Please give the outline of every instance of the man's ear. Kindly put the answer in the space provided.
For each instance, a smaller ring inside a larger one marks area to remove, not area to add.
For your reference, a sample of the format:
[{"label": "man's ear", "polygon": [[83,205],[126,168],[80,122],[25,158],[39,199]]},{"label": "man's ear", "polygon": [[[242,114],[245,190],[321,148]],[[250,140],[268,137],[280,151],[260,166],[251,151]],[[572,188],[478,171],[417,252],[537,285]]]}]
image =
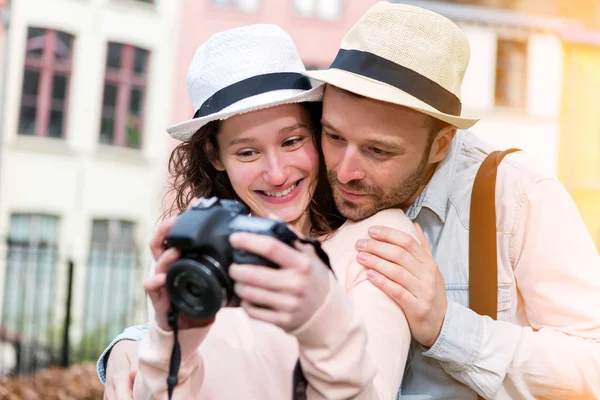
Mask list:
[{"label": "man's ear", "polygon": [[210,141],[206,141],[205,145],[204,143],[204,148],[205,154],[207,154],[211,163],[216,170],[219,171],[224,171],[225,169],[223,165],[219,159],[219,155],[218,153]]},{"label": "man's ear", "polygon": [[456,128],[453,126],[447,126],[438,133],[433,141],[429,157],[429,163],[434,164],[439,162],[444,159],[449,150],[452,140],[456,133]]}]

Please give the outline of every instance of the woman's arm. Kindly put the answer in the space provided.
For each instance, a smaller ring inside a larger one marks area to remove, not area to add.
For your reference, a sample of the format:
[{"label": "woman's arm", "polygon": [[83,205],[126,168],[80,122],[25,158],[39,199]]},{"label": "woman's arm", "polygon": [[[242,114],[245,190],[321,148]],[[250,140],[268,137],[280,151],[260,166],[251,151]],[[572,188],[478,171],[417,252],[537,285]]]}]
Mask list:
[{"label": "woman's arm", "polygon": [[[338,283],[329,298],[338,299],[330,304],[326,303],[309,325],[293,333],[299,338],[302,364],[309,383],[309,398],[314,399],[328,398],[395,399],[403,378],[411,337],[407,321],[401,308],[390,298],[368,281],[365,269],[355,260],[358,253],[354,246],[356,240],[368,237],[368,228],[373,225],[389,225],[416,235],[413,225],[401,210],[385,210],[363,221],[345,224],[335,235],[324,243],[324,248],[328,252]],[[321,325],[320,334],[312,333],[310,341],[305,340],[306,331],[310,330],[310,324]],[[345,302],[344,290],[349,293],[352,305]],[[340,321],[342,314],[346,316],[346,326]]]}]

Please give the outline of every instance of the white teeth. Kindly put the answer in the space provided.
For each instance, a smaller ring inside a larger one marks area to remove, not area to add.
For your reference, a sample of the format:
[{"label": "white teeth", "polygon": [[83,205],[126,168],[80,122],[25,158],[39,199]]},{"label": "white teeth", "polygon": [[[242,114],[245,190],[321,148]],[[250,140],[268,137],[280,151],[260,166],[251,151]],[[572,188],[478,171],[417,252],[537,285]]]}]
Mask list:
[{"label": "white teeth", "polygon": [[297,187],[297,184],[295,184],[282,192],[270,192],[264,191],[263,193],[268,196],[273,197],[282,197],[288,194],[292,191]]}]

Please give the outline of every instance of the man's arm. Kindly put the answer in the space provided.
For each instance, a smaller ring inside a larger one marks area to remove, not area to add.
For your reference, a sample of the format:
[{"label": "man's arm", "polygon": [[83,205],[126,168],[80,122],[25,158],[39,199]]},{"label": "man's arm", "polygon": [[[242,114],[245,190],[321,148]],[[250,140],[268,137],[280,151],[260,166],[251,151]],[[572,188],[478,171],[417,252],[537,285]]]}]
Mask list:
[{"label": "man's arm", "polygon": [[138,365],[138,353],[139,341],[146,335],[148,329],[147,325],[128,327],[123,333],[116,337],[100,356],[97,363],[97,373],[100,380],[105,386],[105,391],[104,398],[110,400],[132,398],[132,390],[133,386],[130,374],[136,370]]},{"label": "man's arm", "polygon": [[509,249],[517,284],[531,328],[518,326],[478,315],[471,310],[452,302],[448,306],[441,333],[434,345],[424,355],[440,361],[446,372],[487,398],[502,396],[514,398],[600,398],[600,258],[575,205],[565,189],[555,180],[548,179],[537,183],[525,196],[517,223],[517,230]]},{"label": "man's arm", "polygon": [[125,340],[121,340],[113,347],[112,351],[113,355],[109,358],[105,369],[114,373],[107,377],[105,386],[103,400],[129,399],[133,399],[133,383],[137,372],[138,362],[137,352],[139,345],[139,341]]}]

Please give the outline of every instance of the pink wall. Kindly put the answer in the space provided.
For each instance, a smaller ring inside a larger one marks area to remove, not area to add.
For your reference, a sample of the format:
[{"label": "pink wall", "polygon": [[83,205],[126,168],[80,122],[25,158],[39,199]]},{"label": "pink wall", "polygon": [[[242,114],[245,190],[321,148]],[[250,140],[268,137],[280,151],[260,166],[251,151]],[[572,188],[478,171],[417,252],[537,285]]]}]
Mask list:
[{"label": "pink wall", "polygon": [[[343,37],[369,7],[375,4],[378,0],[342,0],[341,19],[334,21],[325,21],[300,17],[295,14],[293,0],[260,0],[260,9],[254,13],[245,13],[234,7],[215,7],[210,0],[183,0],[178,36],[178,53],[175,67],[172,124],[191,118],[194,112],[186,90],[186,76],[189,63],[198,46],[208,39],[214,33],[234,27],[258,23],[273,23],[279,25],[291,35],[306,65],[313,66],[326,67],[333,61]],[[179,142],[168,138],[167,150],[169,154]]]}]

